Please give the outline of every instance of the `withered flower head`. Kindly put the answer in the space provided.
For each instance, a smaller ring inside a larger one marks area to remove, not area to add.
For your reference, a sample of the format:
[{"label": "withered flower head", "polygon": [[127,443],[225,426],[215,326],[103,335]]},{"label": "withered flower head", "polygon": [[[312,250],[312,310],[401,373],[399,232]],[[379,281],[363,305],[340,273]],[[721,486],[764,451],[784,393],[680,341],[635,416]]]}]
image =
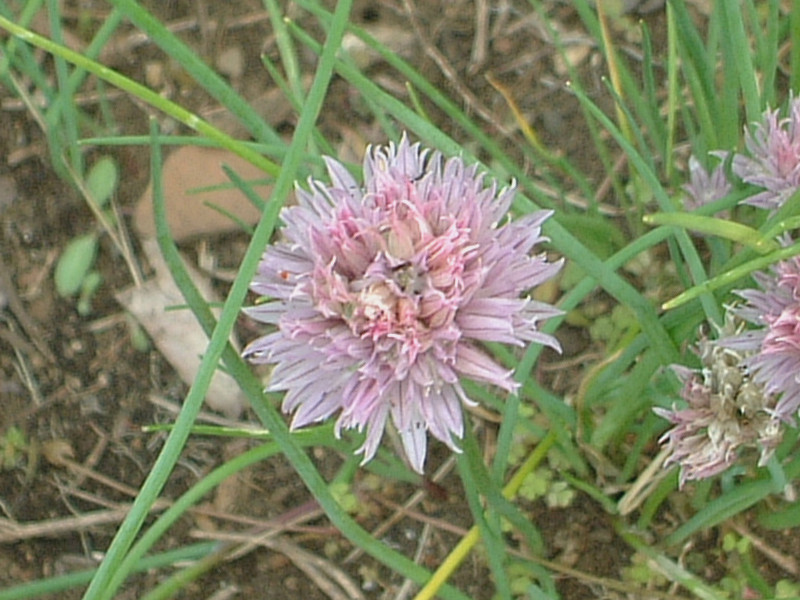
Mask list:
[{"label": "withered flower head", "polygon": [[[703,338],[697,345],[702,364],[701,370],[694,370],[681,366],[673,366],[674,370],[683,383],[682,396],[688,406],[680,408],[673,404],[672,409],[654,408],[655,412],[675,425],[662,436],[661,440],[670,452],[666,464],[678,464],[680,468],[680,487],[690,480],[704,479],[723,472],[738,460],[743,449],[758,449],[760,453],[759,465],[764,465],[782,438],[782,422],[774,415],[777,397],[766,390],[764,385],[750,376],[745,364],[752,351],[729,348],[716,341]],[[731,317],[722,332],[723,336],[734,334],[734,318]],[[741,321],[738,330],[741,334]]]}]

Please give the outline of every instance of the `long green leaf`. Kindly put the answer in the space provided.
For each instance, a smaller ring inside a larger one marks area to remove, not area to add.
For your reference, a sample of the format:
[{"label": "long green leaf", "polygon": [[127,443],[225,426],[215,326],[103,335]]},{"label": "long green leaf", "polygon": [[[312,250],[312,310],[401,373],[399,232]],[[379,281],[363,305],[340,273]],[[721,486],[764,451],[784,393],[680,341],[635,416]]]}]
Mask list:
[{"label": "long green leaf", "polygon": [[0,17],[0,28],[25,41],[65,60],[97,76],[111,84],[133,95],[205,136],[215,141],[222,147],[235,153],[261,168],[267,173],[275,174],[280,170],[278,166],[222,132],[186,109],[168,100],[146,87],[82,55],[24,28],[20,27],[4,17]]},{"label": "long green leaf", "polygon": [[[622,148],[642,178],[645,185],[649,187],[662,210],[667,211],[674,211],[673,205],[654,172],[648,167],[647,162],[628,141],[622,133],[603,112],[584,95],[576,91],[576,95],[592,114],[615,139]],[[701,283],[707,280],[705,269],[696,249],[685,231],[678,231],[675,236],[688,267],[695,283]],[[702,292],[700,298],[704,309],[710,321],[722,323],[721,311],[716,301],[710,293]]]},{"label": "long green leaf", "polygon": [[[619,301],[630,306],[665,365],[678,360],[677,348],[660,322],[652,305],[632,286],[584,246],[568,231],[553,219],[549,219],[545,225],[545,231],[551,238],[554,246],[568,258],[581,266],[594,280]],[[463,148],[445,134],[431,125],[410,109],[378,87],[358,70],[344,62],[337,61],[337,71],[364,94],[370,96],[373,101],[383,106],[410,129],[444,152],[456,155],[465,153]],[[514,203],[526,214],[538,207],[519,193]],[[296,28],[292,31],[305,43],[315,51],[319,51],[319,45],[301,30]]]},{"label": "long green leaf", "polygon": [[735,283],[754,272],[765,268],[777,262],[800,254],[800,242],[761,257],[751,260],[734,268],[728,270],[698,286],[689,289],[663,304],[664,310],[671,310],[684,304],[702,295]]},{"label": "long green leaf", "polygon": [[[0,600],[27,600],[44,596],[56,597],[52,595],[89,583],[97,569],[90,569],[42,579],[10,587],[0,591]],[[220,545],[216,542],[203,542],[195,544],[184,546],[142,558],[134,567],[132,572],[139,573],[172,566],[185,561],[200,560],[215,551]]]},{"label": "long green leaf", "polygon": [[[729,518],[746,510],[771,494],[779,493],[783,490],[771,479],[754,480],[738,485],[712,501],[677,529],[664,540],[665,545],[674,545],[679,544],[698,531],[709,529]],[[800,458],[795,458],[785,469],[785,475],[790,480],[800,475]]]},{"label": "long green leaf", "polygon": [[[79,116],[77,107],[73,99],[69,84],[69,74],[67,64],[63,57],[56,55],[54,61],[57,84],[57,102],[52,105],[45,116],[50,134],[46,137],[51,149],[51,157],[54,167],[65,179],[69,180],[67,169],[62,171],[61,160],[67,160],[73,173],[83,175],[83,157],[77,143],[79,127]],[[55,43],[63,45],[62,20],[58,0],[47,0],[48,15],[51,35]],[[53,113],[53,106],[57,112]]]},{"label": "long green leaf", "polygon": [[720,148],[716,115],[720,115],[714,84],[715,78],[714,65],[709,53],[703,45],[701,37],[687,8],[685,0],[670,0],[669,6],[674,19],[677,47],[684,76],[690,88],[694,107],[694,113],[699,121],[701,134],[693,138],[700,144],[703,151]]},{"label": "long green leaf", "polygon": [[717,236],[746,245],[762,255],[780,249],[779,245],[775,240],[765,237],[756,229],[729,220],[679,212],[671,212],[669,213],[657,213],[646,215],[643,219],[645,223],[656,225],[675,226],[705,234]]},{"label": "long green leaf", "polygon": [[743,97],[748,122],[754,122],[759,119],[761,112],[761,103],[755,69],[752,58],[751,44],[745,29],[743,18],[744,13],[741,7],[725,2],[719,2],[716,7],[722,12],[727,34],[724,38],[728,43],[726,45],[729,63],[735,68]]},{"label": "long green leaf", "polygon": [[259,117],[247,101],[243,98],[219,75],[203,62],[199,55],[185,44],[162,23],[135,0],[111,0],[112,4],[167,53],[170,58],[176,61],[210,94],[215,98],[242,123],[259,142],[282,145],[283,140],[272,127]]}]

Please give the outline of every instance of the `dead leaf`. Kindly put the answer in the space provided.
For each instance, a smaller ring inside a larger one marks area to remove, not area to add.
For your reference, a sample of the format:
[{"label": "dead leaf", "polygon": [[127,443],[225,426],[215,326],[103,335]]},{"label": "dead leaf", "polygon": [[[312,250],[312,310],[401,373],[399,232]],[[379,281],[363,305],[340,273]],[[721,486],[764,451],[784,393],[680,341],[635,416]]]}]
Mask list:
[{"label": "dead leaf", "polygon": [[[126,289],[116,295],[117,300],[132,314],[147,332],[158,349],[187,385],[191,385],[199,369],[202,354],[208,346],[208,338],[189,308],[175,308],[185,304],[185,300],[174,282],[154,239],[142,239],[142,247],[155,271],[155,276],[140,286]],[[245,397],[233,378],[218,369],[212,379],[205,400],[207,405],[233,419],[240,415],[245,405]],[[187,263],[186,268],[200,292],[208,303],[219,301],[207,281]]]},{"label": "dead leaf", "polygon": [[[223,164],[227,165],[248,182],[263,179],[268,176],[257,167],[231,152],[214,148],[185,146],[178,149],[168,156],[163,165],[163,184],[167,218],[172,235],[178,243],[197,236],[223,233],[237,230],[240,225],[209,205],[213,205],[237,217],[247,224],[257,224],[261,214],[237,188],[233,187],[229,179],[222,169]],[[155,229],[151,183],[140,199],[134,213],[134,226],[142,238],[155,237]],[[271,186],[263,184],[254,186],[264,199],[268,196]],[[225,184],[229,187],[194,193],[193,190]]]}]

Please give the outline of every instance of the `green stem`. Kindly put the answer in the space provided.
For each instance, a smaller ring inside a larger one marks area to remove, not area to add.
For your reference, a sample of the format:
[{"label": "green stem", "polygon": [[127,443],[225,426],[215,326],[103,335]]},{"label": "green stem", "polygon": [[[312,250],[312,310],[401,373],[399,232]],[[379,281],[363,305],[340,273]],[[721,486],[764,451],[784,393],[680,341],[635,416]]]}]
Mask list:
[{"label": "green stem", "polygon": [[39,35],[28,29],[19,26],[4,17],[0,16],[0,27],[20,39],[63,59],[72,64],[93,74],[114,86],[129,93],[208,138],[217,142],[220,147],[230,150],[270,174],[277,175],[280,171],[280,167],[221,131],[188,110],[164,98],[157,93],[144,86],[97,62]]}]

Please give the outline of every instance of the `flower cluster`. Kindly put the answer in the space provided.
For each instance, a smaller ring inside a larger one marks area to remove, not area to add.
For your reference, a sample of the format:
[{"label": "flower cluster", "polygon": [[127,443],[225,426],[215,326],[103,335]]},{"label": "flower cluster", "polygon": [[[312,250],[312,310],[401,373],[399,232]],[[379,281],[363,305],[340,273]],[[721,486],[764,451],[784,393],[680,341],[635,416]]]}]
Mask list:
[{"label": "flower cluster", "polygon": [[[706,478],[727,469],[737,458],[740,448],[758,446],[761,451],[760,465],[764,463],[780,440],[784,424],[794,426],[800,405],[800,256],[776,264],[770,272],[753,275],[760,289],[745,289],[736,292],[746,303],[728,309],[728,321],[717,342],[702,340],[699,347],[703,368],[699,373],[679,366],[675,370],[684,383],[682,395],[689,407],[669,410],[659,408],[655,411],[675,425],[662,438],[670,452],[669,462],[681,465],[681,486],[688,480]],[[800,101],[800,97],[790,100],[788,117],[780,118],[779,110],[766,110],[761,121],[745,132],[745,152],[733,154],[731,171],[746,183],[760,187],[764,190],[744,199],[742,203],[773,211],[781,207],[800,187]],[[691,210],[726,195],[732,190],[721,165],[709,174],[692,156],[689,165],[690,182],[684,188],[688,195],[684,205]],[[725,161],[730,154],[720,151],[711,153]],[[736,331],[731,330],[733,321],[739,324]]]},{"label": "flower cluster", "polygon": [[788,118],[780,119],[778,110],[767,110],[764,114],[762,122],[755,124],[754,130],[745,132],[745,143],[749,156],[744,154],[735,154],[732,163],[732,171],[745,182],[764,188],[764,191],[747,198],[744,203],[770,210],[775,210],[788,200],[800,187],[800,97],[791,100]]},{"label": "flower cluster", "polygon": [[[763,383],[750,376],[746,367],[747,359],[755,355],[753,351],[733,349],[704,338],[697,345],[703,368],[698,371],[675,365],[674,370],[683,383],[682,396],[688,405],[685,409],[673,406],[671,410],[655,408],[655,412],[675,425],[663,435],[660,441],[666,444],[669,454],[666,465],[677,464],[681,466],[680,487],[690,480],[704,479],[723,472],[737,460],[741,449],[757,447],[760,451],[759,465],[764,464],[781,440],[782,434],[781,422],[775,415],[776,395],[768,391]],[[726,327],[728,333],[732,332],[732,319]]]},{"label": "flower cluster", "polygon": [[758,273],[754,275],[761,289],[740,290],[735,292],[746,301],[745,305],[733,309],[734,314],[758,327],[719,341],[727,347],[750,354],[744,363],[755,381],[762,385],[767,392],[781,397],[774,409],[775,416],[786,423],[793,424],[800,405],[800,257],[794,257],[788,260],[777,263],[769,273]]},{"label": "flower cluster", "polygon": [[[773,211],[786,202],[800,187],[800,97],[790,100],[788,117],[781,118],[779,109],[765,111],[761,121],[753,124],[752,129],[745,129],[745,153],[733,153],[731,163],[731,172],[744,182],[765,189],[744,199],[742,203]],[[709,174],[693,155],[689,161],[689,183],[683,187],[687,194],[685,205],[689,211],[724,197],[731,191],[732,187],[725,174],[724,163],[719,165]],[[725,149],[709,153],[725,161],[731,155]]]},{"label": "flower cluster", "polygon": [[718,165],[709,173],[695,156],[690,156],[689,161],[689,183],[682,187],[687,194],[684,204],[688,210],[694,210],[702,206],[723,198],[731,192],[732,186],[726,177],[723,162]]},{"label": "flower cluster", "polygon": [[[683,367],[674,368],[684,382],[682,396],[689,406],[684,409],[655,409],[657,413],[676,425],[662,437],[670,452],[669,462],[681,465],[681,486],[688,480],[706,478],[727,469],[736,460],[740,447],[759,447],[761,452],[760,464],[764,464],[780,441],[784,425],[794,426],[800,405],[800,256],[775,264],[772,271],[753,275],[761,289],[740,290],[736,292],[746,303],[728,309],[728,322],[717,341],[702,340],[698,346],[703,366],[702,375]],[[732,322],[740,323],[735,331]],[[748,323],[755,328],[743,329]]]},{"label": "flower cluster", "polygon": [[510,371],[497,364],[480,346],[484,341],[522,345],[530,341],[559,349],[556,339],[540,330],[541,323],[561,312],[552,306],[521,295],[552,277],[562,265],[531,252],[543,240],[540,228],[551,212],[538,211],[512,222],[503,219],[515,194],[513,189],[498,191],[495,183],[485,186],[483,174],[457,157],[445,161],[439,153],[430,153],[404,138],[398,145],[372,148],[364,159],[364,188],[337,161],[326,159],[331,184],[310,180],[310,191],[296,190],[297,204],[283,209],[282,239],[266,249],[251,288],[268,300],[246,310],[252,318],[276,326],[276,330],[250,343],[243,353],[253,362],[274,364],[268,390],[286,390],[283,411],[294,413],[292,427],[297,429],[337,413],[336,434],[347,427],[366,431],[366,440],[360,449],[366,462],[375,454],[389,417],[397,429],[411,466],[421,473],[427,452],[427,432],[457,451],[456,439],[463,435],[462,405],[471,403],[458,378],[464,377],[512,391],[518,387]]}]

